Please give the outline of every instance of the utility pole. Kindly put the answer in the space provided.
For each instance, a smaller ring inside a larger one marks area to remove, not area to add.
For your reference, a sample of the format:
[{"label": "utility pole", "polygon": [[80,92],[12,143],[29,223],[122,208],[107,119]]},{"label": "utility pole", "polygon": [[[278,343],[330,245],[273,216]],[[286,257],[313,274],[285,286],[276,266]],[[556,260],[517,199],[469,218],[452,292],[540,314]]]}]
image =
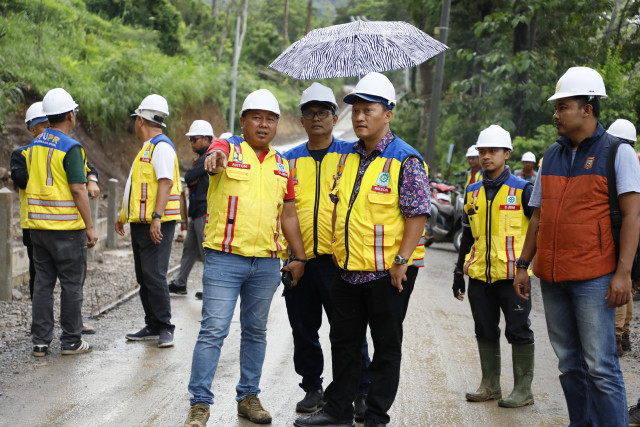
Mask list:
[{"label": "utility pole", "polygon": [[[443,75],[445,60],[445,52],[441,52],[436,59],[436,65],[435,76],[433,81],[431,107],[429,120],[425,160],[428,165],[432,167],[434,159],[436,140],[436,136],[439,113],[439,107],[443,81]],[[439,32],[439,41],[446,45],[449,26],[450,4],[450,0],[443,0]]]}]

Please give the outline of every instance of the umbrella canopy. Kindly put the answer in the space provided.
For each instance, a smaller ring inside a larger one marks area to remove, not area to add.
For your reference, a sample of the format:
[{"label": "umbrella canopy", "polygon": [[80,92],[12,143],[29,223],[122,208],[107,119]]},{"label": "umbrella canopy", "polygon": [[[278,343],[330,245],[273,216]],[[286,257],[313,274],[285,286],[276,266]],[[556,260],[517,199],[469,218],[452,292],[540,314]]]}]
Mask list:
[{"label": "umbrella canopy", "polygon": [[287,48],[269,67],[300,80],[358,76],[362,76],[374,71],[380,72],[416,66],[449,48],[412,25],[402,21],[354,21],[354,22],[313,30],[304,37]]}]

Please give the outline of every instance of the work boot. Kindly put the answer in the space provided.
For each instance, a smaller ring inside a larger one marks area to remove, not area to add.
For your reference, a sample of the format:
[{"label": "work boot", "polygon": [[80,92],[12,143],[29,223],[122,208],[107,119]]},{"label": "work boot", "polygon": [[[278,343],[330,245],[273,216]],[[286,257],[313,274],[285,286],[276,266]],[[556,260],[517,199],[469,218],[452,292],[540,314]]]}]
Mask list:
[{"label": "work boot", "polygon": [[249,395],[239,402],[237,406],[238,416],[240,416],[248,419],[252,422],[258,424],[267,424],[272,422],[272,418],[269,412],[264,409],[257,395]]},{"label": "work boot", "polygon": [[617,337],[616,338],[617,353],[618,357],[622,357],[624,352],[623,350],[621,338]]},{"label": "work boot", "polygon": [[513,390],[509,396],[498,401],[498,405],[502,407],[515,408],[533,404],[534,400],[531,388],[534,370],[534,344],[529,344],[525,345],[512,345],[512,354],[514,381],[514,386]]},{"label": "work boot", "polygon": [[629,408],[629,426],[632,427],[636,427],[640,426],[640,403],[638,404],[633,406]]},{"label": "work boot", "polygon": [[500,374],[501,366],[500,347],[499,340],[491,341],[483,341],[477,340],[480,358],[482,375],[481,383],[476,392],[470,392],[465,394],[467,401],[480,402],[496,399],[500,399],[502,397],[500,385]]},{"label": "work boot", "polygon": [[630,338],[629,333],[623,333],[622,335],[621,342],[622,350],[625,351],[630,351],[631,349]]},{"label": "work boot", "polygon": [[302,400],[297,403],[296,408],[296,412],[305,413],[311,413],[324,406],[323,395],[323,391],[321,387],[319,390],[307,391],[305,396]]},{"label": "work boot", "polygon": [[210,416],[210,408],[204,403],[200,402],[190,407],[188,417],[184,424],[185,427],[205,427],[208,420]]}]

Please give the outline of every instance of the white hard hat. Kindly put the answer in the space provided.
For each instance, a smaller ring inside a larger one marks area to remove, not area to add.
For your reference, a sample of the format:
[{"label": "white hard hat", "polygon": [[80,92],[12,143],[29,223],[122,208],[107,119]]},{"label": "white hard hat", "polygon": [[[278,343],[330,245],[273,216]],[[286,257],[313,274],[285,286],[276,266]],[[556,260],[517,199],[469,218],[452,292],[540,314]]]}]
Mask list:
[{"label": "white hard hat", "polygon": [[202,120],[195,120],[191,125],[188,132],[184,135],[189,136],[209,136],[214,137],[214,132],[212,126],[208,121]]},{"label": "white hard hat", "polygon": [[531,162],[535,163],[536,162],[536,158],[534,154],[531,152],[527,152],[523,154],[521,160],[523,162]]},{"label": "white hard hat", "polygon": [[498,125],[492,125],[480,132],[476,145],[476,148],[504,148],[509,150],[513,150],[510,133]]},{"label": "white hard hat", "polygon": [[42,107],[43,103],[41,102],[36,102],[29,107],[26,112],[25,117],[25,121],[28,129],[40,123],[48,121],[46,114],[45,115]]},{"label": "white hard hat", "polygon": [[234,135],[231,134],[233,133],[227,132],[222,133],[219,137],[219,139],[226,139]]},{"label": "white hard hat", "polygon": [[629,121],[625,119],[618,119],[612,123],[607,131],[610,134],[617,137],[634,142],[636,142],[637,138],[636,129],[634,125]]},{"label": "white hard hat", "polygon": [[377,72],[371,72],[362,78],[355,87],[354,91],[344,97],[343,101],[348,104],[353,104],[358,97],[369,101],[385,103],[391,110],[396,104],[396,96],[394,87],[390,80],[385,76]]},{"label": "white hard hat", "polygon": [[475,157],[479,156],[479,154],[477,149],[474,144],[468,148],[466,153],[466,157]]},{"label": "white hard hat", "polygon": [[168,104],[165,98],[156,94],[151,94],[144,98],[132,116],[138,116],[166,127],[164,119],[169,116],[169,109]]},{"label": "white hard hat", "polygon": [[43,103],[42,106],[44,114],[48,116],[53,116],[69,112],[75,109],[78,105],[67,91],[61,88],[54,88],[47,92],[43,99]]},{"label": "white hard hat", "polygon": [[329,88],[319,83],[314,82],[311,86],[304,90],[302,94],[300,104],[299,103],[300,110],[306,104],[313,101],[332,105],[334,113],[338,107],[333,91]]},{"label": "white hard hat", "polygon": [[570,67],[567,71],[558,81],[556,87],[555,94],[547,100],[550,101],[562,98],[578,96],[596,96],[602,98],[607,98],[604,82],[601,75],[594,69],[587,67]]},{"label": "white hard hat", "polygon": [[279,104],[275,96],[267,89],[259,89],[249,94],[244,100],[240,114],[241,117],[247,110],[263,110],[272,112],[279,116],[280,114]]}]

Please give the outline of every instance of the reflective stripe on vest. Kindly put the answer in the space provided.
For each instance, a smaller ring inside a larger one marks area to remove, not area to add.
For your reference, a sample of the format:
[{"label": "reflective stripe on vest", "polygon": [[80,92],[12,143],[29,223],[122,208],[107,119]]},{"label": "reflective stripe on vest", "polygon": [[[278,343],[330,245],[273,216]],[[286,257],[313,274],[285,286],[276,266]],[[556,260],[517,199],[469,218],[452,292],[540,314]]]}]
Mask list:
[{"label": "reflective stripe on vest", "polygon": [[235,136],[228,139],[230,150],[228,165],[223,171],[210,177],[210,183],[207,197],[208,217],[205,229],[205,238],[204,247],[243,256],[277,258],[284,249],[282,242],[280,228],[280,216],[286,191],[289,174],[289,165],[271,146],[261,164],[252,147],[240,137]]},{"label": "reflective stripe on vest", "polygon": [[46,129],[43,133],[33,140],[25,154],[29,178],[23,199],[26,205],[26,228],[50,230],[79,230],[85,228],[85,224],[74,202],[63,163],[65,157],[70,150],[75,147],[80,147],[84,159],[84,150],[79,143],[61,132],[53,129]]}]

